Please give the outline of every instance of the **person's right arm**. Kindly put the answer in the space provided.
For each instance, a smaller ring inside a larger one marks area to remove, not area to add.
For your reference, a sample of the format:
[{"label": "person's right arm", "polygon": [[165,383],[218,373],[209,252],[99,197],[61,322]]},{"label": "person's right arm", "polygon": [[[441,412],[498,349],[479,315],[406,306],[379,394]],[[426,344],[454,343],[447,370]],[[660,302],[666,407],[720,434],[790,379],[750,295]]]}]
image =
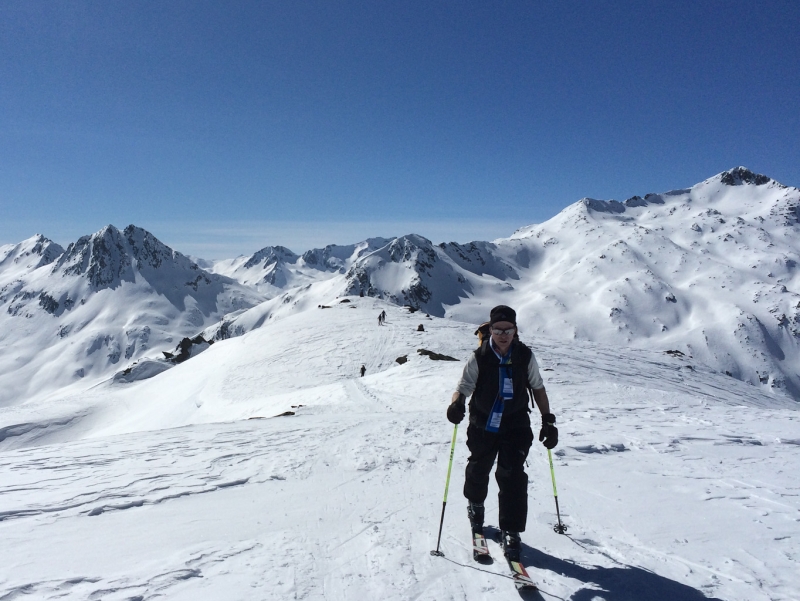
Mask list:
[{"label": "person's right arm", "polygon": [[474,353],[469,357],[462,373],[462,376],[457,386],[457,390],[453,393],[451,401],[447,411],[448,420],[452,423],[457,424],[461,422],[466,413],[466,408],[465,399],[474,392],[478,376],[478,363]]}]

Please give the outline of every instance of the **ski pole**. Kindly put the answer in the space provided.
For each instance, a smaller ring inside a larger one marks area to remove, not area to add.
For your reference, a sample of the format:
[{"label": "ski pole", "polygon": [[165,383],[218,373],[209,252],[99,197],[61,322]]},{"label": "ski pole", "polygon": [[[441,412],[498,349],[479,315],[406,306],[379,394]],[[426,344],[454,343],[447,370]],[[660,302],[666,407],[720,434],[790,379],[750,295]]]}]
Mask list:
[{"label": "ski pole", "polygon": [[554,531],[560,534],[565,534],[567,531],[567,526],[562,524],[560,517],[560,513],[558,501],[558,497],[554,472],[552,456],[550,448],[548,451],[548,455],[555,502],[557,512],[558,524],[554,527]]},{"label": "ski pole", "polygon": [[445,487],[443,505],[441,516],[436,550],[430,551],[431,555],[436,556],[444,557],[444,553],[439,550],[440,543],[447,500],[451,471],[455,448],[458,425],[457,423],[454,428],[451,446],[450,454]]}]

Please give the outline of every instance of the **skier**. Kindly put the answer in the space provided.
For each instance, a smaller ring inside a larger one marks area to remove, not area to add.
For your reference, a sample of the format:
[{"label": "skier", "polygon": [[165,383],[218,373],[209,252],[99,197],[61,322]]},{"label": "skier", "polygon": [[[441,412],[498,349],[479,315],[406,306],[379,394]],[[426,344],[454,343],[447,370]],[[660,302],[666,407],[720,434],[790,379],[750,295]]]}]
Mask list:
[{"label": "skier", "polygon": [[382,310],[381,315],[381,321],[384,322],[385,322],[386,318],[386,315],[385,310]]},{"label": "skier", "polygon": [[524,470],[524,463],[533,440],[528,404],[529,388],[542,417],[539,439],[550,450],[558,444],[558,433],[536,359],[531,350],[517,338],[516,311],[502,304],[490,310],[491,335],[469,358],[447,411],[448,421],[459,424],[466,414],[465,398],[470,396],[467,444],[470,454],[466,468],[464,489],[474,540],[477,533],[483,539],[484,501],[487,495],[490,472],[497,458],[496,478],[499,488],[499,523],[504,553],[509,562],[519,562],[521,547],[520,532],[525,531],[527,516],[527,492],[528,478]]},{"label": "skier", "polygon": [[365,365],[362,364],[360,371],[361,377],[364,377],[366,370],[366,369]]},{"label": "skier", "polygon": [[379,314],[378,317],[378,325],[381,326],[382,324],[383,319],[381,314]]}]

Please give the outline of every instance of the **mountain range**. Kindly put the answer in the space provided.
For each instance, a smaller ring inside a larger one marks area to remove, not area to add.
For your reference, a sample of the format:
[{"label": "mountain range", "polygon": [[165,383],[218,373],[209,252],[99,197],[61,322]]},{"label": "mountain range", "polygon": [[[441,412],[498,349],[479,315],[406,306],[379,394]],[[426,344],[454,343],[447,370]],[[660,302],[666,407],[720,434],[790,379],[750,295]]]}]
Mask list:
[{"label": "mountain range", "polygon": [[517,308],[521,335],[675,352],[728,376],[800,400],[800,280],[800,191],[739,166],[685,189],[631,196],[626,201],[581,199],[545,223],[527,226],[500,240],[436,244],[415,233],[391,239],[373,238],[351,245],[332,245],[298,254],[279,246],[268,246],[245,258],[196,262],[160,242],[151,233],[131,225],[121,231],[110,225],[69,245],[66,249],[40,235],[0,250],[0,405],[14,405],[49,395],[68,387],[87,387],[138,365],[144,378],[172,366],[163,356],[188,336],[212,343],[252,331],[269,321],[363,295],[431,315],[476,324],[483,321],[494,304],[507,304]]},{"label": "mountain range", "polygon": [[[560,434],[552,456],[536,439],[526,458],[528,513],[521,558],[540,590],[522,598],[714,601],[787,601],[800,598],[799,404],[796,391],[798,191],[738,167],[687,189],[614,201],[582,199],[552,219],[492,242],[435,244],[416,234],[296,253],[270,246],[248,257],[213,262],[181,256],[138,227],[107,227],[64,248],[42,236],[0,248],[0,561],[0,599],[269,599],[502,600],[515,593],[496,535],[499,497],[495,479],[489,481],[486,530],[494,563],[473,569],[466,501],[460,493],[468,455],[464,430],[447,422],[444,412],[467,358],[476,347],[475,327],[497,302],[517,307],[521,340],[535,352]],[[568,536],[553,532],[563,522]]]}]

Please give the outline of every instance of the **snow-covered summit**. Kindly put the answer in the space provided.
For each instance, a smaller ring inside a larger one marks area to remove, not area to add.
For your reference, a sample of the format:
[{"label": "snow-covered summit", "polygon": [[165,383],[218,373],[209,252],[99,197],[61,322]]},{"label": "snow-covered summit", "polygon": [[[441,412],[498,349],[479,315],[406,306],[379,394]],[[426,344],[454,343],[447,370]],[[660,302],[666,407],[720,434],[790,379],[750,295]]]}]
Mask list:
[{"label": "snow-covered summit", "polygon": [[[800,231],[797,226],[800,191],[740,167],[719,174],[688,189],[631,197],[625,201],[582,199],[547,222],[519,230],[509,239],[497,241],[498,248],[527,247],[531,268],[522,271],[518,290],[509,294],[508,303],[519,305],[524,326],[554,337],[572,337],[629,346],[677,348],[732,376],[754,384],[779,388],[800,399],[800,378],[795,367],[800,359]],[[453,314],[465,319],[470,313],[467,305],[453,309]]]},{"label": "snow-covered summit", "polygon": [[[614,345],[678,350],[734,378],[800,397],[800,376],[794,367],[800,360],[800,231],[800,191],[739,166],[685,189],[631,196],[623,201],[582,198],[545,223],[520,228],[511,237],[489,242],[435,244],[415,233],[390,239],[372,238],[353,245],[331,245],[297,254],[284,247],[268,246],[248,257],[214,262],[209,272],[132,225],[121,232],[111,225],[74,243],[58,258],[22,277],[6,278],[0,270],[0,300],[9,316],[34,315],[38,311],[61,318],[102,291],[141,289],[166,302],[169,324],[181,314],[175,335],[194,336],[202,331],[223,338],[248,332],[269,320],[349,297],[369,296],[429,313],[477,324],[486,318],[487,305],[503,303],[517,307],[523,330],[562,340],[580,339]],[[0,266],[6,265],[13,254],[8,246]],[[176,342],[171,334],[163,339],[171,350]],[[148,310],[148,322],[163,320]],[[59,332],[75,332],[71,321]],[[115,319],[123,320],[124,308],[118,307]]]},{"label": "snow-covered summit", "polygon": [[56,260],[65,251],[61,246],[40,234],[38,234],[17,244],[7,245],[0,247],[0,279],[4,280],[16,278],[27,272],[49,264]]},{"label": "snow-covered summit", "polygon": [[772,180],[768,177],[761,174],[757,174],[742,166],[720,173],[717,177],[722,184],[734,186],[746,184],[759,185],[769,184]]},{"label": "snow-covered summit", "polygon": [[[252,309],[228,332],[244,332],[268,319],[344,296],[366,295],[417,308],[431,314],[476,323],[484,321],[488,304],[503,303],[517,307],[523,329],[558,339],[578,339],[632,347],[673,349],[691,355],[717,370],[749,383],[783,391],[800,400],[800,378],[794,366],[800,361],[800,231],[800,191],[738,166],[688,188],[632,196],[623,201],[583,198],[544,223],[521,228],[508,238],[487,242],[435,244],[414,234],[392,239],[357,256],[341,263],[345,271],[304,272],[304,280],[271,291],[276,302]],[[298,274],[305,259],[299,259],[294,270]]]},{"label": "snow-covered summit", "polygon": [[121,362],[131,362],[147,354],[173,347],[176,339],[195,334],[227,313],[248,308],[264,300],[261,295],[231,279],[206,272],[188,258],[165,245],[149,232],[132,225],[121,231],[110,224],[94,234],[82,237],[64,250],[42,237],[36,237],[6,250],[0,266],[0,331],[8,344],[0,348],[0,405],[21,402],[64,386],[85,384],[112,375]]},{"label": "snow-covered summit", "polygon": [[386,245],[389,241],[382,238],[372,238],[353,245],[329,245],[320,249],[312,249],[305,252],[301,256],[282,246],[271,246],[265,247],[250,256],[214,262],[210,271],[230,277],[246,285],[254,287],[270,299],[287,289],[327,279],[338,273],[343,273],[349,268],[362,256]]}]

